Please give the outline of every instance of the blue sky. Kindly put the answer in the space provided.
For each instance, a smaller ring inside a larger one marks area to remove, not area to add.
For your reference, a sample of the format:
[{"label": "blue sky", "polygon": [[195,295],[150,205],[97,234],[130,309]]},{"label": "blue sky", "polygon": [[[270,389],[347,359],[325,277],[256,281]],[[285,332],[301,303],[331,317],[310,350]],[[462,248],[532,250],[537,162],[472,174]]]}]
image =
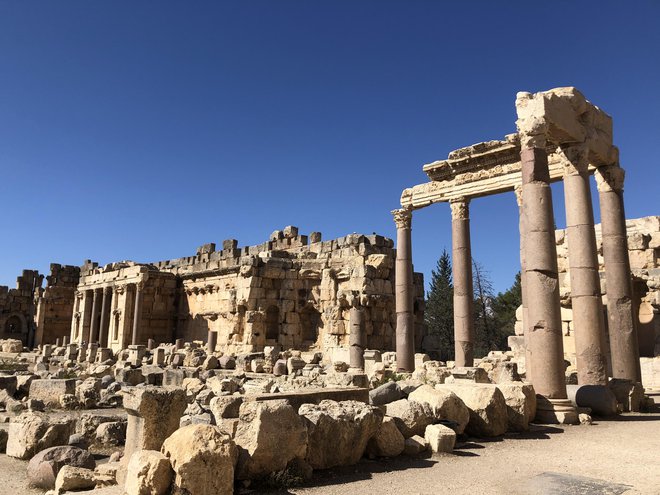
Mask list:
[{"label": "blue sky", "polygon": [[[651,1],[460,2],[402,1],[213,1],[21,2],[0,0],[0,284],[12,285],[23,267],[47,272],[49,263],[80,264],[88,257],[103,264],[125,258],[143,262],[191,255],[200,244],[236,237],[241,246],[263,242],[272,231],[293,223],[303,232],[322,231],[326,240],[353,232],[396,235],[389,211],[397,206],[401,189],[425,181],[422,164],[445,157],[453,149],[515,132],[515,93],[572,85],[615,118],[615,140],[627,171],[626,204],[628,218],[660,213],[660,3]],[[512,193],[473,201],[471,209],[473,256],[489,270],[497,291],[509,287],[518,268],[518,214]],[[414,267],[428,278],[442,249],[451,247],[449,206],[442,204],[417,212],[413,226]],[[557,226],[564,226],[563,192],[554,187]]]}]

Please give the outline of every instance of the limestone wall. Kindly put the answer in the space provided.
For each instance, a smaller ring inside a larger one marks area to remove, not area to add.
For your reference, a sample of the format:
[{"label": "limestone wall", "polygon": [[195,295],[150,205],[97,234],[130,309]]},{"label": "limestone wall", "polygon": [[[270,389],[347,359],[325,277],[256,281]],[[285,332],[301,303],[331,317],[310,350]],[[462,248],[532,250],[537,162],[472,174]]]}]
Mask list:
[{"label": "limestone wall", "polygon": [[35,311],[34,298],[42,284],[43,276],[35,270],[23,270],[22,275],[17,278],[16,289],[10,289],[6,286],[0,286],[0,339],[17,339],[22,341],[24,345],[30,345],[34,335],[34,321]]},{"label": "limestone wall", "polygon": [[74,303],[74,294],[80,278],[80,268],[76,266],[50,264],[50,275],[46,277],[47,284],[44,289],[39,288],[38,293],[35,299],[36,313],[35,317],[36,329],[34,345],[38,346],[42,343],[52,342],[69,335]]},{"label": "limestone wall", "polygon": [[[225,240],[219,250],[214,243],[201,246],[193,256],[143,265],[128,262],[112,264],[101,267],[91,262],[82,270],[71,336],[77,341],[82,331],[89,335],[90,296],[83,302],[85,292],[107,286],[127,286],[113,300],[110,346],[114,349],[126,347],[132,330],[134,284],[144,280],[143,307],[139,330],[139,343],[145,343],[148,337],[160,342],[170,342],[177,338],[206,341],[209,330],[218,333],[218,347],[228,352],[243,353],[263,350],[265,346],[322,351],[332,356],[345,353],[348,348],[349,314],[351,306],[365,309],[364,330],[368,349],[393,350],[395,346],[394,269],[395,252],[392,240],[376,235],[367,236],[355,234],[324,242],[319,232],[301,236],[295,226],[272,233],[267,242],[255,246],[239,247],[236,239]],[[423,275],[415,274],[416,339],[418,350],[425,335]]]}]

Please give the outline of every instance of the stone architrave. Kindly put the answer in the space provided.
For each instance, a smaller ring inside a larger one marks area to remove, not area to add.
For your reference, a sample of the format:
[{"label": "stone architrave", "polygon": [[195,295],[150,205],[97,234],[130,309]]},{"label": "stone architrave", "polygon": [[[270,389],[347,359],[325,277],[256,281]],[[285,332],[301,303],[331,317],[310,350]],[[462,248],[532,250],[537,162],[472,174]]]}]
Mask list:
[{"label": "stone architrave", "polygon": [[588,148],[584,145],[558,148],[557,155],[561,157],[564,168],[564,185],[570,282],[578,380],[579,385],[606,385],[608,380],[607,373],[607,366],[603,348],[605,343],[603,309],[600,288],[599,270],[588,166]]},{"label": "stone architrave", "polygon": [[607,311],[612,370],[613,378],[627,379],[636,382],[641,382],[641,375],[639,355],[639,347],[632,303],[632,286],[623,196],[624,170],[618,166],[613,165],[598,168],[595,173],[599,195],[601,218],[602,242],[607,293]]},{"label": "stone architrave", "polygon": [[349,317],[350,325],[349,342],[350,346],[349,363],[351,368],[364,371],[365,367],[364,348],[365,348],[364,329],[364,317],[363,310],[354,307],[350,309]]},{"label": "stone architrave", "polygon": [[160,450],[164,440],[179,428],[180,419],[187,405],[185,390],[181,388],[150,386],[143,387],[131,387],[122,392],[124,397],[123,405],[128,414],[128,419],[124,455],[124,459],[129,460],[134,452],[142,450]]},{"label": "stone architrave", "polygon": [[411,234],[412,211],[408,209],[399,209],[392,211],[397,229],[397,242],[395,272],[396,335],[396,351],[397,367],[399,371],[414,372],[414,325],[413,302],[413,276]]},{"label": "stone architrave", "polygon": [[452,261],[454,290],[453,291],[454,321],[455,353],[455,362],[457,367],[473,367],[474,355],[474,326],[472,266],[470,239],[469,210],[469,199],[464,199],[454,200],[450,202],[452,218]]}]

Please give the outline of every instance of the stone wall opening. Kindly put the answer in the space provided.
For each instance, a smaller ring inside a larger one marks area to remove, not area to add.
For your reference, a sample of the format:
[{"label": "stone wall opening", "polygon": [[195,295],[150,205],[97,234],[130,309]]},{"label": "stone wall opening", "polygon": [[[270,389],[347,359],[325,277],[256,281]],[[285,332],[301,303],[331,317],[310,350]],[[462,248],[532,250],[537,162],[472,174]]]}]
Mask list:
[{"label": "stone wall opening", "polygon": [[308,345],[313,345],[318,340],[320,325],[321,327],[321,314],[313,306],[306,306],[301,313],[300,316],[301,333],[303,344]]},{"label": "stone wall opening", "polygon": [[279,336],[280,330],[280,323],[279,308],[276,306],[269,306],[266,311],[266,340],[273,340],[277,341]]}]

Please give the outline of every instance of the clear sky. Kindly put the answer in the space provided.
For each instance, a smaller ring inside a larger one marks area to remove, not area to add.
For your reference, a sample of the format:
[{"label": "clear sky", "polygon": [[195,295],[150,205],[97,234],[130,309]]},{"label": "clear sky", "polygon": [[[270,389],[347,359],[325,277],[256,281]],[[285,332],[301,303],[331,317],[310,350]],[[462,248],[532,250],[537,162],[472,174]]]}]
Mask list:
[{"label": "clear sky", "polygon": [[[656,1],[453,2],[429,1],[112,1],[0,1],[0,283],[12,286],[23,267],[48,272],[48,263],[80,264],[88,257],[102,264],[123,259],[145,262],[191,255],[199,245],[235,237],[241,246],[263,242],[273,230],[296,224],[305,233],[321,230],[326,240],[354,232],[396,235],[390,211],[397,206],[402,188],[426,181],[421,165],[447,156],[448,151],[515,132],[515,93],[573,85],[613,117],[622,166],[627,169],[626,204],[628,218],[660,213],[660,3]],[[518,215],[514,194],[474,200],[471,207],[473,256],[489,270],[497,290],[508,288],[518,268]],[[413,223],[414,267],[428,278],[443,248],[451,249],[449,205],[439,204],[416,213]],[[563,192],[555,186],[556,225],[564,226]]]}]

